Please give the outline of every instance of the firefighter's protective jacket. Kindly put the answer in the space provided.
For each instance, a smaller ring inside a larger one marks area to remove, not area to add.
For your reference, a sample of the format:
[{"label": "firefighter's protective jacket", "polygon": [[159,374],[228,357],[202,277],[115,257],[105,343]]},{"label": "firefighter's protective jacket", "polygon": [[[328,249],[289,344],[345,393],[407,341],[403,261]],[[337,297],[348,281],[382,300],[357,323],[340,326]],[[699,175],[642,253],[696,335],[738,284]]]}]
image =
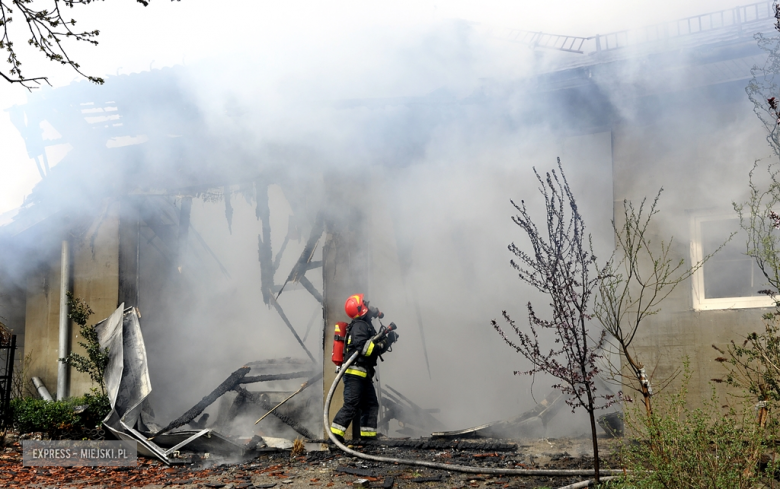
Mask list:
[{"label": "firefighter's protective jacket", "polygon": [[389,343],[386,338],[375,343],[371,340],[377,333],[370,321],[363,317],[354,319],[348,327],[345,358],[350,358],[352,354],[356,351],[360,352],[355,362],[344,373],[369,378],[373,377],[378,357],[389,349]]}]

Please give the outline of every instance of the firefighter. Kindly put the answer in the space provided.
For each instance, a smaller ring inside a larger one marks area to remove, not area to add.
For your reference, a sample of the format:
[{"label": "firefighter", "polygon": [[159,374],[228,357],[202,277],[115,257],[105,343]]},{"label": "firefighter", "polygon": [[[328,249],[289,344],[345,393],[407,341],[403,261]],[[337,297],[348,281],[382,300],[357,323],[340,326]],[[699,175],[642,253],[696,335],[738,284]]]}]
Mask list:
[{"label": "firefighter", "polygon": [[376,342],[371,340],[378,334],[371,323],[373,318],[382,318],[383,314],[376,308],[370,307],[363,294],[356,294],[348,298],[345,303],[345,312],[352,320],[347,329],[345,359],[350,358],[355,351],[360,352],[356,360],[345,372],[343,377],[344,385],[344,404],[335,417],[331,426],[331,430],[341,442],[350,423],[359,410],[360,414],[360,436],[362,440],[376,440],[379,405],[373,384],[373,378],[378,357],[389,350],[398,337],[396,331],[391,331],[387,336]]}]

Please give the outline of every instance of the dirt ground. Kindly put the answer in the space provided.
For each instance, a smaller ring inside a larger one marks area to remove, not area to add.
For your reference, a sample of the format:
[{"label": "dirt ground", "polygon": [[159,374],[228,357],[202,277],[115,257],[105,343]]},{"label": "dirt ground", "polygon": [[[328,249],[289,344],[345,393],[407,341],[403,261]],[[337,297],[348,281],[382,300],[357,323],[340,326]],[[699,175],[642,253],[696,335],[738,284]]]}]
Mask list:
[{"label": "dirt ground", "polygon": [[[410,466],[373,462],[347,455],[336,448],[321,444],[308,444],[309,452],[292,458],[290,450],[255,454],[250,458],[230,463],[214,458],[200,459],[196,456],[190,463],[167,466],[156,460],[139,457],[136,467],[23,467],[21,445],[17,439],[10,436],[0,457],[0,488],[109,488],[120,487],[154,489],[170,486],[183,489],[206,488],[238,489],[247,488],[307,489],[321,487],[421,488],[426,487],[473,488],[482,487],[519,488],[559,487],[586,479],[582,477],[547,477],[478,475]],[[384,442],[355,447],[358,451],[390,457],[409,459],[422,459],[450,464],[527,469],[592,469],[592,452],[589,438],[572,438],[514,442],[504,440],[469,440],[453,441],[446,447],[421,440],[398,441],[391,439]],[[615,448],[615,440],[604,438],[600,440],[600,452],[605,460],[601,466],[616,466],[610,460]]]}]

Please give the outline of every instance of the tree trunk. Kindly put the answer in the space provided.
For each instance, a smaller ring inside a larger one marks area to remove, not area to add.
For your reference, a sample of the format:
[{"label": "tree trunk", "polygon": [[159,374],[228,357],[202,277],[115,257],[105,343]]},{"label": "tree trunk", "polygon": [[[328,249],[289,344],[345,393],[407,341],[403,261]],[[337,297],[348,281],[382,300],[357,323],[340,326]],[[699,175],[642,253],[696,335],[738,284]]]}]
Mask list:
[{"label": "tree trunk", "polygon": [[758,424],[760,428],[765,428],[767,422],[768,416],[768,408],[764,406],[759,408],[758,413]]},{"label": "tree trunk", "polygon": [[[582,378],[585,382],[588,403],[586,407],[590,420],[592,440],[594,455],[594,475],[595,485],[598,485],[600,480],[599,468],[600,464],[598,448],[597,434],[595,416],[595,412],[593,393],[593,385],[587,376],[585,357],[580,357],[579,366],[582,374]],[[585,326],[584,316],[581,316],[579,321],[582,334],[583,351],[588,352],[587,332]]]},{"label": "tree trunk", "polygon": [[588,391],[588,397],[589,403],[588,412],[591,426],[592,440],[594,455],[594,471],[595,475],[594,478],[596,485],[598,485],[600,476],[600,463],[597,437],[595,416],[594,412],[592,395]]},{"label": "tree trunk", "polygon": [[[652,410],[649,390],[646,385],[642,384],[640,380],[640,389],[643,396],[643,401],[645,406],[648,419],[652,416]],[[621,345],[623,350],[624,355],[634,373],[635,377],[639,380],[639,373],[643,366],[635,362],[624,345]]]},{"label": "tree trunk", "polygon": [[652,411],[649,391],[648,390],[646,386],[642,385],[641,390],[642,388],[642,393],[645,407],[648,418],[652,416]]}]

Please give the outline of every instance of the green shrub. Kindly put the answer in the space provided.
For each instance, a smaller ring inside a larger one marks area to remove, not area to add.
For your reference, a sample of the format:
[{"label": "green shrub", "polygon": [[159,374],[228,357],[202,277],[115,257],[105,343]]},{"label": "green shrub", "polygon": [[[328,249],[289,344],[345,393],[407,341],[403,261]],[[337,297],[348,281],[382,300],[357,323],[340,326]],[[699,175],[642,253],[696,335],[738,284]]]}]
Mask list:
[{"label": "green shrub", "polygon": [[72,428],[79,423],[79,418],[74,412],[74,405],[69,401],[46,401],[41,399],[23,398],[18,398],[11,401],[13,425],[21,432],[46,432],[51,433]]},{"label": "green shrub", "polygon": [[94,325],[87,325],[88,318],[94,313],[86,302],[68,292],[67,297],[69,312],[67,316],[80,326],[80,334],[84,341],[80,341],[79,345],[85,349],[87,356],[72,352],[67,357],[58,359],[80,372],[88,374],[93,383],[97,384],[102,395],[105,395],[105,371],[109,361],[108,348],[101,348],[98,339],[97,333]]},{"label": "green shrub", "polygon": [[765,475],[758,470],[759,462],[766,446],[774,444],[776,427],[771,423],[764,427],[758,426],[753,405],[743,405],[738,409],[723,407],[715,390],[701,408],[692,409],[686,404],[687,386],[690,379],[690,370],[686,361],[684,368],[684,376],[681,389],[667,397],[656,400],[652,416],[641,415],[641,409],[628,409],[626,415],[629,428],[636,440],[623,448],[621,455],[624,466],[631,472],[616,487],[630,487],[640,489],[672,488],[676,489],[695,488],[722,488],[747,489],[756,487]]},{"label": "green shrub", "polygon": [[84,396],[84,404],[88,405],[88,409],[81,414],[82,425],[88,428],[100,426],[103,419],[107,416],[111,409],[110,403],[107,395],[98,393],[93,388],[93,392]]},{"label": "green shrub", "polygon": [[[81,431],[81,427],[91,429],[97,427],[110,410],[110,406],[106,395],[98,394],[94,392],[81,397],[71,398],[61,401],[46,401],[41,399],[25,398],[18,398],[11,400],[12,423],[21,433],[34,432],[45,432],[54,437],[62,433]],[[78,408],[83,406],[87,406],[86,409]]]}]

